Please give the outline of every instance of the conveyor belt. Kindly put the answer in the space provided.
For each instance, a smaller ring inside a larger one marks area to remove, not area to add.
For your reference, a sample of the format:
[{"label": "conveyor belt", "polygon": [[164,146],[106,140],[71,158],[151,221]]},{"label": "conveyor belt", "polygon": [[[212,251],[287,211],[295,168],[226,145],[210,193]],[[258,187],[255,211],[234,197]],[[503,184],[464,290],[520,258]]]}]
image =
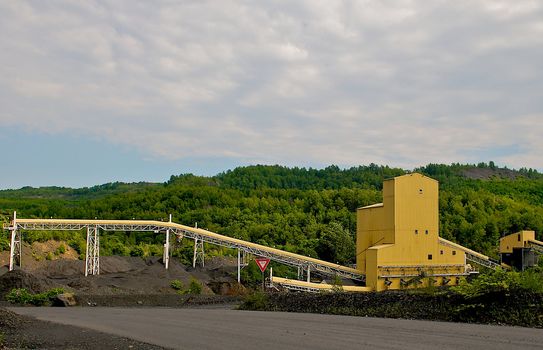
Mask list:
[{"label": "conveyor belt", "polygon": [[62,219],[22,219],[18,218],[6,229],[39,230],[79,230],[90,227],[95,227],[105,231],[141,231],[164,232],[168,229],[179,237],[184,237],[201,240],[205,242],[227,247],[239,249],[247,253],[267,258],[288,265],[302,268],[307,271],[316,272],[328,275],[334,275],[364,282],[365,276],[356,269],[285,251],[226,236],[202,229],[190,227],[172,222],[133,220],[96,220]]},{"label": "conveyor belt", "polygon": [[529,248],[530,246],[533,250],[539,254],[543,254],[543,242],[536,240],[529,240],[528,242]]},{"label": "conveyor belt", "polygon": [[330,284],[318,283],[314,283],[284,278],[272,276],[270,280],[269,287],[274,287],[275,285],[283,287],[290,290],[299,291],[311,292],[332,291],[336,288],[339,290],[346,292],[370,292],[373,290],[369,287],[357,286],[335,286]]},{"label": "conveyor belt", "polygon": [[492,269],[496,269],[499,267],[503,267],[507,268],[507,265],[496,262],[492,260],[487,256],[455,243],[440,237],[438,242],[443,245],[451,247],[459,250],[465,252],[466,256],[466,260],[485,267]]}]

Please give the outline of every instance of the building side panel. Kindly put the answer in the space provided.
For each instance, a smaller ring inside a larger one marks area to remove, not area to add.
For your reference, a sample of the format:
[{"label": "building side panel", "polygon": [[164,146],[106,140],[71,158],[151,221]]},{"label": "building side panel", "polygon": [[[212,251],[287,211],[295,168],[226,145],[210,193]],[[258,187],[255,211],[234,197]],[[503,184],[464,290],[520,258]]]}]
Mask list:
[{"label": "building side panel", "polygon": [[508,253],[512,253],[514,248],[521,248],[526,247],[527,241],[531,240],[535,240],[535,231],[521,231],[516,233],[508,235],[504,237],[500,238],[500,244],[499,249],[502,254]]},{"label": "building side panel", "polygon": [[377,207],[375,208],[361,208],[357,210],[357,230],[356,253],[356,258],[357,268],[363,272],[366,270],[366,253],[368,248],[379,242],[384,240],[386,231],[383,229],[384,225],[384,211],[383,207]]},{"label": "building side panel", "polygon": [[[394,226],[395,206],[395,183],[394,179],[390,179],[383,182],[383,206],[384,208],[383,229],[389,232],[393,232],[395,228]],[[393,243],[394,241],[394,236],[386,238],[388,242]]]},{"label": "building side panel", "polygon": [[410,174],[395,179],[395,205],[396,209],[395,222],[395,227],[396,243],[399,245],[398,256],[397,260],[402,262],[407,265],[412,264],[435,264],[434,260],[437,252],[438,240],[438,185],[436,181],[418,174]]},{"label": "building side panel", "polygon": [[439,220],[438,213],[438,184],[433,180],[418,174],[411,174],[407,176],[397,178],[395,187],[396,191],[395,200],[396,211],[395,222],[395,228],[398,230],[413,230],[418,229],[424,232],[427,230],[437,237],[438,233],[438,224]]}]

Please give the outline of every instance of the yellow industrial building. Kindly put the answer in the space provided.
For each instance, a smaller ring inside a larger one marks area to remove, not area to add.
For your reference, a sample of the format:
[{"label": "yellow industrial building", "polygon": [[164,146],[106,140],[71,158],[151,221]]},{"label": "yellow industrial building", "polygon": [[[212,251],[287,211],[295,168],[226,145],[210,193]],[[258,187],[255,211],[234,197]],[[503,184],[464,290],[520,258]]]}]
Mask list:
[{"label": "yellow industrial building", "polygon": [[[418,173],[412,173],[383,181],[383,202],[357,209],[356,264],[356,270],[365,277],[365,286],[349,286],[347,290],[361,292],[405,289],[430,286],[457,285],[462,277],[476,272],[468,262],[491,268],[499,267],[500,263],[492,260],[487,256],[474,251],[460,245],[439,237],[439,186],[438,181]],[[273,282],[298,290],[329,290],[334,287],[329,284],[319,284],[273,277]]]},{"label": "yellow industrial building", "polygon": [[[466,262],[466,253],[467,249],[439,237],[439,196],[438,181],[417,173],[412,173],[383,181],[383,202],[357,209],[357,226],[356,257],[357,269],[366,276],[366,286],[375,291],[394,289],[410,288],[425,285],[452,285],[458,283],[458,277],[469,274],[471,268]],[[480,255],[484,259],[488,257]]]},{"label": "yellow industrial building", "polygon": [[536,240],[534,231],[528,231],[524,230],[519,232],[500,238],[499,248],[501,256],[502,262],[511,266],[518,270],[523,270],[538,265],[538,254],[543,254],[543,242]]}]

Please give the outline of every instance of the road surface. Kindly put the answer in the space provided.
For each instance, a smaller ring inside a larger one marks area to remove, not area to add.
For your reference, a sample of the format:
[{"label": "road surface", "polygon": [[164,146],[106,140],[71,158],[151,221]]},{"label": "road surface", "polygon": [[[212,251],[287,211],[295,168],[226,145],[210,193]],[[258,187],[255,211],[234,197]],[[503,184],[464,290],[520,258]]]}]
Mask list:
[{"label": "road surface", "polygon": [[39,319],[82,327],[122,336],[168,348],[183,349],[256,349],[260,350],[277,349],[324,349],[471,349],[543,349],[543,330],[514,327],[462,324],[439,322],[371,318],[329,315],[208,309],[128,308],[75,307],[71,308],[27,308],[9,308],[14,312],[35,317]]}]

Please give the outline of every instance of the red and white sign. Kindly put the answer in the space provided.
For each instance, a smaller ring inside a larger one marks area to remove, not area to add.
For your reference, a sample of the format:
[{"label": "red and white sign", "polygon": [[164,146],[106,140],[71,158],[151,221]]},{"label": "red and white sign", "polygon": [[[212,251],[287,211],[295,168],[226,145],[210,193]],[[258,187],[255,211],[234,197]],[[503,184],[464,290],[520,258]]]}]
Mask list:
[{"label": "red and white sign", "polygon": [[267,258],[263,258],[259,257],[261,258],[255,258],[255,261],[258,267],[260,268],[261,272],[264,272],[266,269],[270,261],[271,260]]}]

